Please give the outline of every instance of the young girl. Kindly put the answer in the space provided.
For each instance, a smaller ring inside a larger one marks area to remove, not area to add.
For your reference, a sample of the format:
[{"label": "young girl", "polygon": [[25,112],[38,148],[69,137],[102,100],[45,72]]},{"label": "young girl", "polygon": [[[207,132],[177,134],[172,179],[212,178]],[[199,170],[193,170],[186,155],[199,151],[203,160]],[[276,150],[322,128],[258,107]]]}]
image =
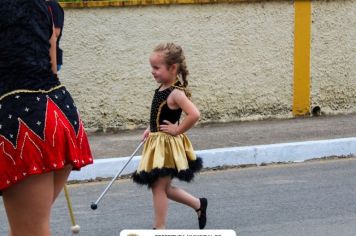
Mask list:
[{"label": "young girl", "polygon": [[[155,217],[154,229],[164,229],[166,225],[166,220],[168,205],[168,199],[187,205],[194,209],[198,215],[199,228],[202,229],[206,226],[206,220],[207,198],[197,198],[177,187],[171,185],[172,178],[176,177],[180,180],[190,182],[194,177],[194,173],[198,171],[202,168],[202,160],[196,157],[190,141],[184,133],[188,130],[198,121],[200,114],[197,108],[189,99],[190,94],[187,90],[188,81],[187,80],[188,72],[182,48],[172,43],[158,45],[151,56],[150,61],[153,76],[160,85],[155,91],[154,97],[152,102],[149,128],[144,132],[143,137],[146,141],[143,152],[141,161],[137,170],[133,175],[133,179],[136,183],[148,185],[149,188],[152,188]],[[179,122],[182,111],[187,115],[181,123]]]}]

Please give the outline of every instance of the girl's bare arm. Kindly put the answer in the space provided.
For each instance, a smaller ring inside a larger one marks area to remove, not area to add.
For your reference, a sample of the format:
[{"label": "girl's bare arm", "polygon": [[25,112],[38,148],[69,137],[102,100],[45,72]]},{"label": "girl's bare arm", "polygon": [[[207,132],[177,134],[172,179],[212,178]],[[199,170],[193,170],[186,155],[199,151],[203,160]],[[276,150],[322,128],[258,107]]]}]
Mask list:
[{"label": "girl's bare arm", "polygon": [[178,107],[182,109],[182,110],[186,115],[182,122],[177,126],[176,124],[173,124],[168,121],[164,121],[165,125],[161,125],[160,127],[162,131],[168,133],[172,135],[178,135],[184,133],[194,126],[197,121],[198,121],[200,117],[200,113],[196,106],[191,102],[183,91],[177,89],[173,91],[172,92],[171,97],[174,104]]}]

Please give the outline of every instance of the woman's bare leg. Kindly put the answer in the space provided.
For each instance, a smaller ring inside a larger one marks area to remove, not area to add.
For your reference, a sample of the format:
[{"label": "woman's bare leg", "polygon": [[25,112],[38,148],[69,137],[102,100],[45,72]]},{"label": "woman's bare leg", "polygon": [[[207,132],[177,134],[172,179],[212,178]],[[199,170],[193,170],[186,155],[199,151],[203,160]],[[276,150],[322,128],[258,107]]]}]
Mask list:
[{"label": "woman's bare leg", "polygon": [[67,165],[62,169],[55,171],[54,172],[54,191],[53,204],[54,202],[62,190],[67,181],[69,175],[72,169],[72,165]]},{"label": "woman's bare leg", "polygon": [[53,202],[54,190],[53,178],[54,176],[53,172],[43,174],[30,176],[17,184],[3,191],[3,199],[10,227],[11,236],[50,236],[50,219],[51,207]]},{"label": "woman's bare leg", "polygon": [[25,235],[32,236],[47,236],[51,235],[50,230],[50,218],[51,208],[66,182],[72,168],[71,164],[63,168],[63,169],[39,175],[28,176],[26,179],[4,191],[3,192],[3,198],[5,207],[7,214],[10,227],[10,236],[20,236]]}]

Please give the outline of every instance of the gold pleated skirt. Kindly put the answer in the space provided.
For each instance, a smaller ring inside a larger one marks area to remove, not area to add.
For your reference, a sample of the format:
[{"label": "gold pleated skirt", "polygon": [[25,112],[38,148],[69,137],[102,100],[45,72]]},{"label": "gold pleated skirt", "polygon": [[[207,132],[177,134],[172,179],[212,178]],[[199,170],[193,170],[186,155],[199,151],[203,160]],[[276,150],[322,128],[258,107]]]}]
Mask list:
[{"label": "gold pleated skirt", "polygon": [[162,132],[152,132],[147,139],[143,148],[142,157],[136,172],[133,175],[133,179],[136,183],[148,185],[149,187],[160,177],[171,176],[187,182],[190,182],[194,177],[194,173],[198,171],[202,168],[202,162],[201,158],[197,157],[190,141],[186,134],[182,134],[177,136],[173,136]]}]

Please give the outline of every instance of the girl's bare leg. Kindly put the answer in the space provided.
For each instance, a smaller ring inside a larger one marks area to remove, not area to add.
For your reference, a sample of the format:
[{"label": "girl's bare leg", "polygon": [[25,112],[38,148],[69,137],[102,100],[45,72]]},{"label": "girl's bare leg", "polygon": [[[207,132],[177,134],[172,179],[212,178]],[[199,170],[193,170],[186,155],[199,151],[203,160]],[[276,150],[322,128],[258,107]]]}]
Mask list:
[{"label": "girl's bare leg", "polygon": [[199,209],[200,207],[200,201],[199,199],[184,191],[183,189],[169,185],[168,184],[166,191],[168,198],[172,200],[186,205],[189,206],[195,210]]},{"label": "girl's bare leg", "polygon": [[168,207],[168,198],[166,193],[166,189],[168,185],[169,185],[171,181],[171,177],[163,177],[161,178],[160,178],[154,183],[152,187],[153,199],[154,212],[155,218],[154,228],[159,229],[165,229],[167,215]]}]

